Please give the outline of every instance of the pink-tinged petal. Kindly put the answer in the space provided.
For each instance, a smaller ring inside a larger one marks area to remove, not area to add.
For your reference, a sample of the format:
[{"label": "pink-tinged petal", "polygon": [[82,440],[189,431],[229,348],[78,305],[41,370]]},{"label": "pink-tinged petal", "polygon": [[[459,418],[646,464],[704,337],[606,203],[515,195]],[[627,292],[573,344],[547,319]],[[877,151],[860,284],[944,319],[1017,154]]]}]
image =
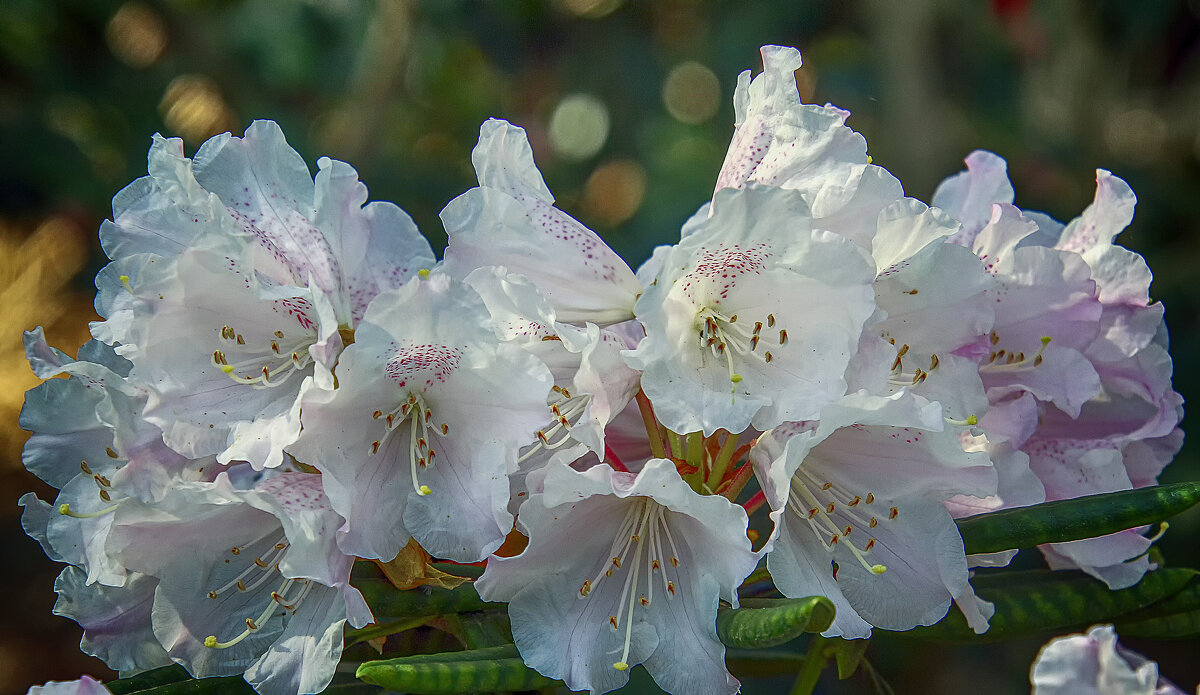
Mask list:
[{"label": "pink-tinged petal", "polygon": [[393,203],[378,201],[366,204],[367,191],[353,168],[342,162],[323,157],[319,159],[315,187],[313,223],[330,242],[334,256],[340,259],[341,275],[339,285],[330,291],[340,323],[350,326],[358,324],[372,299],[383,290],[399,287],[421,270],[433,267],[435,258],[428,242],[420,233],[409,215]]},{"label": "pink-tinged petal", "polygon": [[138,672],[170,664],[169,658],[154,636],[151,625],[151,608],[157,583],[155,578],[133,573],[123,587],[113,587],[97,584],[87,585],[85,572],[73,566],[65,568],[55,581],[54,589],[58,596],[52,612],[76,621],[84,630],[80,648],[86,653],[101,659],[112,669],[124,672]]},{"label": "pink-tinged petal", "polygon": [[1095,538],[1039,546],[1051,569],[1079,569],[1104,582],[1112,591],[1127,588],[1138,583],[1147,572],[1157,567],[1146,556],[1153,542],[1142,534],[1146,529],[1131,529]]},{"label": "pink-tinged petal", "polygon": [[26,695],[110,695],[110,691],[100,682],[85,674],[81,679],[74,681],[52,681],[40,686],[32,686]]},{"label": "pink-tinged petal", "polygon": [[580,324],[589,321],[603,326],[630,318],[634,301],[643,288],[625,262],[593,232],[556,207],[533,163],[532,153],[523,130],[503,121],[491,119],[481,126],[480,139],[472,156],[481,185],[450,202],[440,215],[450,237],[444,259],[446,272],[460,280],[479,267],[499,265],[528,278],[550,300],[559,321]]},{"label": "pink-tinged petal", "polygon": [[962,229],[951,237],[950,242],[970,247],[976,235],[991,220],[993,203],[1013,203],[1014,191],[1007,175],[1007,164],[1004,159],[988,151],[976,150],[965,158],[967,169],[949,177],[940,183],[933,196],[932,203],[962,223]]},{"label": "pink-tinged petal", "polygon": [[206,141],[193,158],[193,169],[198,183],[221,199],[236,223],[250,240],[255,250],[255,268],[275,281],[290,284],[307,284],[310,280],[326,291],[336,291],[343,270],[329,238],[313,223],[314,181],[302,157],[288,145],[278,125],[270,120],[253,122],[241,139],[224,133]]},{"label": "pink-tinged petal", "polygon": [[1136,197],[1126,182],[1103,169],[1098,169],[1096,175],[1097,190],[1093,202],[1063,229],[1056,248],[1086,255],[1110,246],[1114,238],[1129,225],[1133,219]]},{"label": "pink-tinged petal", "polygon": [[1112,625],[1093,626],[1086,634],[1075,634],[1053,639],[1041,648],[1032,666],[1030,675],[1034,695],[1183,695],[1183,691],[1159,676],[1157,664],[1140,655],[1120,647]]}]

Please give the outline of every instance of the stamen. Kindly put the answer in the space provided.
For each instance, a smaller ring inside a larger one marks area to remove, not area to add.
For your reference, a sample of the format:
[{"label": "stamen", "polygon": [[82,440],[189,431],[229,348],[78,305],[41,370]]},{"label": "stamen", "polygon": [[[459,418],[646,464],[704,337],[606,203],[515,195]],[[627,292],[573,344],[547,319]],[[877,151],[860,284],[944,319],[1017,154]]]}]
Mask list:
[{"label": "stamen", "polygon": [[[75,512],[70,509],[70,505],[66,503],[59,505],[58,510],[59,514],[70,517],[80,519],[96,518],[113,512],[119,507],[120,502],[95,512],[87,513],[83,513]],[[109,501],[107,498],[105,501]]]}]

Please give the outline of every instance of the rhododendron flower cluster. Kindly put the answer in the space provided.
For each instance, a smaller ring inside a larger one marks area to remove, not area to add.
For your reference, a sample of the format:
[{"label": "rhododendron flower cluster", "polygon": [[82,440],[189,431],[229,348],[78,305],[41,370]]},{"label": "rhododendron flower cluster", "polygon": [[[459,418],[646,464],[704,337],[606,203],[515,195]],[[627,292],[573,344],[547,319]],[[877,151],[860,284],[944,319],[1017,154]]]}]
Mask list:
[{"label": "rhododendron flower cluster", "polygon": [[[737,692],[716,628],[718,606],[739,604],[739,587],[761,562],[785,597],[827,596],[837,612],[824,636],[850,639],[937,623],[956,602],[975,632],[986,632],[992,608],[970,586],[970,566],[1004,564],[1012,555],[967,557],[954,518],[985,511],[1150,485],[1180,446],[1181,399],[1173,390],[1161,306],[1149,300],[1150,273],[1139,256],[1112,243],[1133,216],[1133,194],[1121,179],[1100,170],[1095,201],[1068,225],[1015,207],[1003,160],[979,151],[925,203],[904,196],[900,181],[872,161],[842,109],[801,103],[796,86],[797,50],[766,46],[763,73],[740,75],[735,95],[735,132],[710,200],[635,272],[592,231],[556,206],[522,128],[497,119],[484,122],[472,159],[480,184],[449,203],[440,216],[450,239],[440,262],[405,212],[390,203],[372,202],[351,166],[322,157],[314,176],[272,121],[256,121],[242,137],[218,136],[188,159],[179,140],[154,137],[147,175],[120,192],[99,234],[111,262],[97,276],[95,339],[72,358],[27,333],[28,360],[46,382],[28,393],[21,425],[34,432],[23,457],[29,469],[61,492],[52,505],[26,495],[23,524],[53,559],[69,564],[57,581],[58,611],[84,626],[84,649],[124,672],[177,662],[197,677],[241,674],[260,694],[318,693],[330,683],[342,653],[342,629],[375,620],[349,573],[356,558],[388,563],[413,539],[436,559],[486,565],[475,586],[484,600],[507,602],[513,637],[525,664],[575,690],[605,692],[622,686],[638,663],[669,693]],[[1052,568],[1079,568],[1120,589],[1150,570],[1144,529],[1042,548]],[[501,551],[514,532],[528,539],[520,553]]]}]

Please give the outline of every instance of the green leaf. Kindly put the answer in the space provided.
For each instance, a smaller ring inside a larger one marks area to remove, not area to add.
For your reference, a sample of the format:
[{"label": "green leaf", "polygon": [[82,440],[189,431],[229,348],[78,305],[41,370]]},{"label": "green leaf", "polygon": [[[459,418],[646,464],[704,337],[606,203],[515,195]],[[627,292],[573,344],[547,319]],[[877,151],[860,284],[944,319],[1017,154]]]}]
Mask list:
[{"label": "green leaf", "polygon": [[1127,616],[1116,622],[1118,633],[1122,636],[1162,639],[1174,639],[1192,637],[1200,635],[1200,576],[1190,582],[1184,589],[1170,597],[1134,614]]},{"label": "green leaf", "polygon": [[828,629],[834,617],[835,611],[832,603],[825,597],[816,596],[796,599],[744,599],[740,609],[722,608],[717,615],[717,633],[722,642],[730,647],[755,649],[773,647],[789,641],[804,633],[818,633]]},{"label": "green leaf", "polygon": [[971,582],[980,597],[995,604],[995,615],[991,618],[989,631],[977,636],[969,627],[959,611],[951,609],[945,619],[933,626],[917,628],[902,634],[922,638],[949,641],[997,641],[1023,638],[1051,631],[1109,621],[1172,596],[1182,590],[1198,573],[1190,569],[1167,568],[1150,572],[1135,586],[1121,590],[1109,590],[1105,584],[1080,572],[1039,570],[1026,572],[1000,572],[978,577]]},{"label": "green leaf", "polygon": [[[139,695],[218,695],[237,694],[254,695],[255,691],[241,676],[227,676],[196,679],[189,679],[155,686],[138,690],[124,690],[121,692]],[[116,681],[106,685],[113,693],[112,686],[122,681]]]},{"label": "green leaf", "polygon": [[833,644],[839,680],[845,680],[854,675],[864,658],[869,643],[868,639],[856,639],[852,640],[838,639]]},{"label": "green leaf", "polygon": [[363,681],[395,691],[433,695],[487,691],[529,690],[560,686],[562,682],[544,677],[526,666],[519,656],[515,645],[510,645],[458,652],[422,655],[367,662],[358,667],[356,674]]},{"label": "green leaf", "polygon": [[982,514],[957,520],[967,554],[1000,552],[1006,550],[1031,547],[1045,543],[1062,542],[1096,537],[1161,521],[1186,510],[1200,501],[1200,482],[1186,482],[1089,496]]},{"label": "green leaf", "polygon": [[167,666],[146,671],[104,684],[113,695],[125,695],[129,693],[134,693],[162,685],[190,679],[190,675],[181,665],[172,664]]},{"label": "green leaf", "polygon": [[430,587],[421,587],[410,590],[397,590],[389,581],[382,579],[358,579],[351,583],[362,593],[376,617],[413,617],[477,611],[496,606],[480,599],[472,582],[452,590]]}]

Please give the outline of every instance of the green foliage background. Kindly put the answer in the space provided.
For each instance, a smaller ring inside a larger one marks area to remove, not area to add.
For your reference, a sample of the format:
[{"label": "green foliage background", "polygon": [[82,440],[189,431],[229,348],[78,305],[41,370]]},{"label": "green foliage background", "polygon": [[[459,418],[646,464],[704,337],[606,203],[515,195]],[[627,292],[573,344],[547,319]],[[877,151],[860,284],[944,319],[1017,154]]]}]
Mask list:
[{"label": "green foliage background", "polygon": [[[761,68],[756,49],[767,42],[798,46],[806,57],[800,85],[812,102],[832,102],[854,113],[848,122],[867,137],[875,161],[902,178],[909,194],[928,201],[938,180],[960,169],[962,156],[979,147],[1008,158],[1019,205],[1069,220],[1091,200],[1095,167],[1108,168],[1129,181],[1140,198],[1137,217],[1120,241],[1145,255],[1157,278],[1152,293],[1166,304],[1179,390],[1188,400],[1197,393],[1200,293],[1195,280],[1200,238],[1200,4],[1194,2],[865,0],[795,2],[580,0],[147,0],[125,3],[90,0],[5,0],[0,19],[0,225],[26,234],[48,218],[65,219],[82,230],[90,259],[69,291],[85,295],[104,259],[93,236],[116,190],[143,173],[151,133],[183,136],[190,154],[209,132],[242,131],[252,118],[275,118],[311,166],[321,154],[352,162],[376,199],[392,200],[410,212],[437,248],[445,241],[436,212],[475,182],[468,157],[483,119],[500,116],[528,129],[541,170],[563,207],[597,230],[636,267],[656,244],[673,242],[684,219],[708,198],[732,128],[731,94],[739,71]],[[19,692],[45,680],[109,675],[99,663],[77,654],[75,624],[50,615],[54,568],[20,532],[15,500],[25,490],[49,491],[21,470],[13,450],[0,465],[1,592],[7,603],[0,622],[0,692]],[[1003,646],[919,647],[885,635],[874,642],[868,656],[898,693],[1020,692],[1040,639]],[[580,92],[600,99],[609,115],[608,135],[595,155],[569,158],[550,145],[549,124],[563,98]],[[717,77],[719,97],[714,115],[684,122],[672,116],[662,95],[665,78],[684,61],[695,61]],[[631,216],[614,215],[603,191],[588,193],[588,180],[613,161],[644,175],[645,188]],[[1200,679],[1192,645],[1128,640],[1186,688]],[[1160,545],[1172,564],[1197,564],[1200,518],[1195,511],[1178,519]],[[1200,479],[1196,445],[1188,443],[1163,480]],[[746,692],[773,692],[784,680],[749,682]],[[859,692],[866,683],[851,681],[828,692]]]}]

